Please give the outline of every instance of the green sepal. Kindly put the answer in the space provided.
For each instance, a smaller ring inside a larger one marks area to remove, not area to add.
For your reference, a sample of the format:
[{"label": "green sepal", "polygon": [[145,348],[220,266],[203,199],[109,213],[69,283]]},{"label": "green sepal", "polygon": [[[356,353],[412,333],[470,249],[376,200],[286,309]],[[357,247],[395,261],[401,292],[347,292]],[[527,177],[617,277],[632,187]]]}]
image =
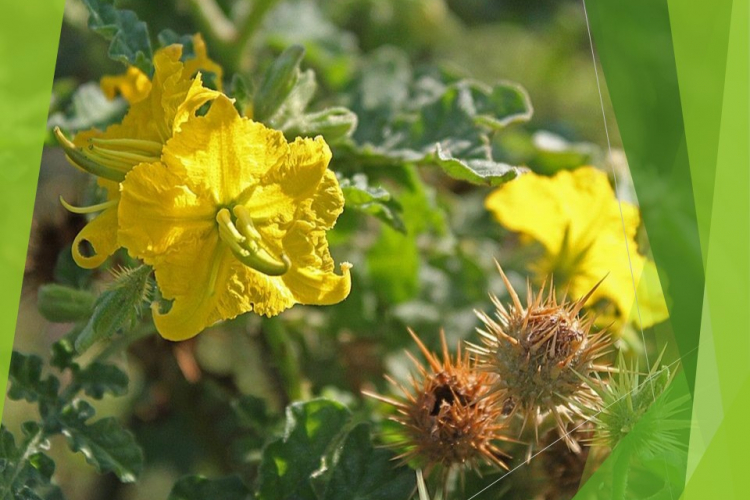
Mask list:
[{"label": "green sepal", "polygon": [[89,318],[93,310],[96,297],[88,291],[57,284],[49,284],[40,286],[37,297],[37,306],[42,316],[49,321],[61,323],[80,321]]}]

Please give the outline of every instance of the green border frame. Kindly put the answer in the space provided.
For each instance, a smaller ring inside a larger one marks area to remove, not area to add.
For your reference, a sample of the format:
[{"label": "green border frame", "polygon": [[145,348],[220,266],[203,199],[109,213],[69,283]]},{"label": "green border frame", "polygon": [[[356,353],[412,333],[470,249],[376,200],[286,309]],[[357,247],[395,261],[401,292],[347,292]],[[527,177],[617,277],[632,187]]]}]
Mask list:
[{"label": "green border frame", "polygon": [[[31,221],[42,151],[64,6],[64,0],[5,0],[0,7],[0,212],[0,342],[0,387],[5,394],[29,238]],[[4,402],[4,396],[0,401],[0,415]]]},{"label": "green border frame", "polygon": [[[683,476],[677,479],[681,491],[670,490],[667,498],[744,498],[749,475],[744,470],[744,453],[750,441],[750,427],[744,423],[750,407],[750,267],[750,221],[749,78],[748,2],[727,0],[588,0],[586,4],[594,40],[610,93],[663,288],[670,299],[672,332],[682,357],[682,376],[677,382],[678,391],[693,395],[692,421]],[[5,2],[0,9],[0,223],[0,314],[0,386],[5,389],[18,307],[63,9],[65,0],[27,0],[23,2]],[[615,453],[586,484],[576,498],[610,498],[607,477],[621,467]]]}]

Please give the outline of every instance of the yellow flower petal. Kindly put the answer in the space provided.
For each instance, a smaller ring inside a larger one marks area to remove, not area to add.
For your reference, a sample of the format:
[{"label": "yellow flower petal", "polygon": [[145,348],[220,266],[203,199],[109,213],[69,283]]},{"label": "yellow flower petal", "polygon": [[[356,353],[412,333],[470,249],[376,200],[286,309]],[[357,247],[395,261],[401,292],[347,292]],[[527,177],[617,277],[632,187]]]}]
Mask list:
[{"label": "yellow flower petal", "polygon": [[100,86],[104,94],[111,100],[115,98],[118,94],[122,95],[130,104],[136,103],[146,98],[151,90],[151,82],[146,74],[134,66],[130,66],[123,75],[108,75],[103,77],[100,81]]},{"label": "yellow flower petal", "polygon": [[[104,262],[118,248],[117,241],[117,207],[113,206],[103,211],[87,224],[78,234],[74,240],[72,247],[72,252],[74,260],[80,267],[88,269],[96,268]],[[87,244],[90,245],[92,251],[91,255],[83,255],[88,252],[82,252],[82,246]]]},{"label": "yellow flower petal", "polygon": [[119,206],[119,236],[121,244],[128,249],[138,249],[137,257],[144,259],[148,264],[153,264],[170,251],[181,249],[186,240],[195,240],[207,237],[215,228],[215,209],[210,199],[205,197],[201,198],[184,186],[181,179],[162,163],[139,164],[128,174],[122,184],[122,191]]},{"label": "yellow flower petal", "polygon": [[[180,60],[183,48],[179,45],[173,45],[157,51],[154,57],[155,70],[153,84],[149,81],[147,94],[134,100],[122,123],[110,126],[103,132],[94,129],[77,134],[73,142],[95,161],[110,161],[118,172],[125,172],[138,165],[149,165],[161,157],[162,147],[199,108],[208,101],[217,97],[220,93],[203,87],[200,77],[191,80],[185,73],[183,64]],[[83,267],[95,267],[103,262],[117,247],[118,209],[114,208],[91,222],[78,236],[74,250],[74,259]],[[173,196],[173,203],[189,204],[190,193],[180,188],[174,179],[150,186],[152,196]],[[147,196],[133,201],[139,193],[137,188],[127,202],[126,215],[137,214],[140,205],[158,205],[152,197]],[[125,238],[135,237],[128,232],[127,228],[140,228],[144,231],[155,231],[159,228],[170,227],[156,222],[146,220],[126,225]],[[85,240],[95,247],[96,255],[89,257],[82,255],[79,244]],[[207,211],[198,207],[188,216],[205,217],[212,223],[214,214],[211,208]],[[131,81],[143,83],[138,70],[131,68],[123,78]],[[110,183],[108,189],[111,196],[119,196],[119,189],[116,183]],[[162,175],[162,181],[169,176],[157,168],[151,167],[152,175]],[[109,80],[105,82],[114,89],[125,81]],[[141,175],[136,175],[132,183],[144,182],[148,185],[152,179],[143,180]],[[160,248],[146,246],[153,256],[159,254]],[[159,234],[165,242],[162,249],[170,248],[168,238]],[[152,237],[156,241],[158,237],[144,233],[141,238]],[[179,232],[179,228],[170,228],[174,232]],[[162,191],[153,192],[158,186]],[[112,224],[106,229],[103,224]],[[159,214],[166,217],[170,214]]]},{"label": "yellow flower petal", "polygon": [[553,177],[549,177],[528,173],[494,191],[486,200],[486,206],[500,223],[509,229],[526,234],[542,244],[550,251],[556,251],[562,246],[566,230],[570,231],[568,236],[575,245],[583,245],[589,241],[592,235],[597,234],[600,228],[620,221],[619,210],[611,187],[604,173],[592,167],[582,167],[572,171],[560,171]]},{"label": "yellow flower petal", "polygon": [[[645,268],[651,277],[653,263],[639,253],[636,239],[640,218],[638,208],[627,202],[618,202],[605,174],[592,167],[582,167],[573,171],[561,171],[551,178],[530,173],[503,186],[489,195],[485,205],[502,225],[542,244],[547,253],[532,267],[540,280],[553,274],[557,283],[563,287],[567,286],[569,295],[579,297],[587,293],[596,283],[605,278],[592,297],[593,301],[604,300],[611,302],[622,317],[632,318],[635,295],[635,286]],[[650,279],[652,293],[641,308],[642,325],[648,326],[665,319],[668,315],[661,290],[657,280]]]},{"label": "yellow flower petal", "polygon": [[200,71],[207,71],[215,74],[217,82],[217,90],[222,91],[223,69],[220,65],[208,57],[206,44],[201,34],[199,33],[193,36],[192,40],[195,57],[188,59],[184,64],[183,74],[185,78],[192,78]]},{"label": "yellow flower petal", "polygon": [[[289,145],[289,152],[286,162],[276,169],[270,171],[262,177],[258,186],[248,193],[250,197],[245,204],[257,218],[275,217],[278,222],[288,222],[294,218],[297,207],[302,199],[311,198],[316,191],[325,173],[333,175],[327,168],[332,155],[330,149],[321,136],[315,139],[303,139],[299,138]],[[336,189],[340,191],[336,182]]]},{"label": "yellow flower petal", "polygon": [[185,183],[196,193],[209,193],[216,205],[229,205],[244,192],[249,196],[265,174],[281,165],[290,149],[282,133],[267,128],[262,125],[240,117],[232,103],[227,97],[221,95],[213,102],[206,116],[191,119],[182,125],[180,133],[170,140],[164,150],[164,160],[172,170],[185,179]]},{"label": "yellow flower petal", "polygon": [[[158,331],[166,338],[174,340],[189,338],[217,321],[232,318],[249,311],[272,317],[297,303],[326,305],[336,303],[347,297],[351,287],[350,264],[341,264],[342,274],[335,274],[325,232],[332,227],[343,208],[343,195],[335,175],[327,169],[331,156],[330,150],[322,139],[300,139],[289,145],[281,133],[240,117],[229,98],[219,96],[204,117],[190,116],[164,148],[162,161],[136,166],[122,182],[122,198],[119,206],[120,240],[130,253],[154,267],[157,282],[165,298],[174,301],[167,312],[154,310],[154,318]],[[257,256],[262,254],[264,259],[279,259],[280,273],[271,272],[247,255]]]}]

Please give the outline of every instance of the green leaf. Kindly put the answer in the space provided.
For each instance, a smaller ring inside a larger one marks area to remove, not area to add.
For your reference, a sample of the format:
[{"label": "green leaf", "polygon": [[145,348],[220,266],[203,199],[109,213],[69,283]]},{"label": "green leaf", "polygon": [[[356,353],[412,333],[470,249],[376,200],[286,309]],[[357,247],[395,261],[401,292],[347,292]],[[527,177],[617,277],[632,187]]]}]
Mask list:
[{"label": "green leaf", "polygon": [[54,322],[74,322],[83,320],[89,318],[92,312],[96,297],[88,291],[78,289],[62,285],[54,284],[48,284],[40,287],[38,293],[37,305],[40,312],[45,319]]},{"label": "green leaf", "polygon": [[50,375],[45,378],[42,377],[42,372],[43,362],[41,358],[35,355],[25,355],[13,350],[11,357],[9,373],[9,384],[8,397],[13,400],[18,400],[23,399],[29,402],[44,401],[50,401],[56,399],[59,386],[59,380],[55,377]]},{"label": "green leaf", "polygon": [[402,303],[415,297],[420,289],[419,273],[421,260],[416,236],[431,229],[441,232],[446,228],[442,213],[437,209],[415,168],[410,167],[398,170],[400,176],[395,179],[407,188],[398,194],[403,210],[404,222],[407,230],[405,235],[385,226],[381,228],[381,235],[367,253],[367,264],[371,282],[376,284],[373,288],[384,299],[392,304]]},{"label": "green leaf", "polygon": [[184,477],[177,481],[170,494],[167,500],[246,500],[251,498],[251,492],[237,476],[229,476],[217,479],[208,479],[202,476],[195,475]]},{"label": "green leaf", "polygon": [[149,297],[152,288],[150,280],[151,267],[144,265],[131,269],[124,269],[116,273],[116,281],[97,298],[91,318],[75,341],[75,348],[78,353],[82,353],[97,341],[111,337],[121,331],[131,329],[140,316],[143,304]]},{"label": "green leaf", "polygon": [[382,449],[375,450],[370,442],[370,424],[364,423],[356,426],[348,435],[334,465],[331,477],[322,500],[335,500],[343,498],[350,500],[408,500],[415,486],[415,477],[413,471],[407,467],[395,467],[392,453]]},{"label": "green leaf", "polygon": [[93,270],[80,268],[75,262],[72,256],[71,245],[68,245],[60,251],[58,255],[54,270],[54,280],[59,283],[65,285],[78,288],[87,288],[91,281],[94,274]]},{"label": "green leaf", "polygon": [[231,403],[232,408],[239,421],[240,425],[247,428],[262,431],[268,428],[273,423],[273,418],[269,413],[265,400],[251,395],[245,395]]},{"label": "green leaf", "polygon": [[180,35],[171,29],[163,29],[157,36],[160,47],[166,47],[173,44],[178,44],[182,45],[182,51],[181,60],[184,61],[195,58],[195,51],[193,41],[193,34]]},{"label": "green leaf", "polygon": [[[372,246],[367,254],[367,263],[371,282],[377,284],[373,287],[379,295],[391,304],[396,304],[404,302],[414,297],[419,292],[419,281],[418,276],[420,260],[415,234],[411,232],[404,234],[396,231],[384,225],[377,242]],[[394,258],[395,254],[399,258]]]},{"label": "green leaf", "polygon": [[438,165],[449,175],[457,179],[474,183],[495,186],[514,178],[518,172],[516,167],[495,161],[492,156],[491,135],[513,123],[526,121],[531,117],[532,109],[527,95],[521,87],[505,82],[491,87],[469,80],[454,80],[451,76],[439,75],[444,81],[428,74],[412,81],[412,73],[403,54],[390,49],[376,52],[360,76],[354,98],[353,108],[362,123],[354,133],[351,147],[354,153],[369,163],[398,164],[413,163]]},{"label": "green leaf", "polygon": [[233,75],[230,86],[230,96],[235,99],[234,105],[238,112],[243,116],[252,115],[253,91],[252,85],[241,75],[237,73]]},{"label": "green leaf", "polygon": [[253,118],[264,123],[276,113],[292,91],[300,78],[299,66],[304,55],[304,48],[296,45],[288,48],[277,58],[265,74],[262,82],[254,98],[254,108]]},{"label": "green leaf", "polygon": [[91,29],[111,41],[109,49],[109,57],[125,64],[135,66],[148,75],[152,75],[152,49],[147,25],[138,19],[137,15],[131,10],[121,10],[114,7],[114,0],[83,0],[90,13],[88,24]]},{"label": "green leaf", "polygon": [[42,444],[36,434],[27,437],[20,443],[20,448],[16,446],[14,437],[4,426],[0,426],[0,499],[10,498],[15,499],[43,499],[35,492],[50,489],[50,481],[55,470],[55,462],[41,451],[36,451]]},{"label": "green leaf", "polygon": [[123,99],[109,100],[102,91],[100,85],[94,81],[80,85],[72,95],[70,103],[64,112],[57,112],[50,116],[47,126],[49,130],[57,126],[66,131],[72,133],[93,128],[104,129],[108,126],[121,120],[127,111],[127,102]]},{"label": "green leaf", "polygon": [[322,468],[322,459],[341,433],[350,418],[350,412],[342,405],[333,401],[320,399],[302,403],[291,404],[287,409],[286,426],[284,437],[270,443],[264,451],[259,473],[259,484],[257,496],[260,500],[304,499],[315,499],[310,480],[312,474]]},{"label": "green leaf", "polygon": [[82,452],[87,462],[95,467],[100,473],[109,472],[114,472],[122,482],[134,482],[142,470],[144,459],[142,451],[136,442],[133,434],[123,428],[116,418],[110,417],[98,420],[92,424],[85,423],[95,414],[94,408],[86,402],[81,400],[77,400],[64,408],[59,417],[62,428],[61,433],[66,436],[69,447],[74,452]]},{"label": "green leaf", "polygon": [[344,107],[331,107],[318,112],[307,113],[307,109],[317,89],[313,70],[301,71],[300,66],[305,50],[298,46],[292,46],[281,54],[268,71],[254,100],[254,119],[262,121],[272,128],[282,130],[288,139],[321,135],[330,143],[350,135],[357,125],[357,116]]},{"label": "green leaf", "polygon": [[121,396],[127,394],[128,384],[128,376],[121,370],[113,365],[100,362],[93,362],[75,374],[75,381],[80,384],[85,393],[91,397],[97,399],[101,399],[106,393],[115,396]]},{"label": "green leaf", "polygon": [[501,161],[514,164],[524,164],[536,172],[548,175],[553,175],[560,170],[573,169],[585,165],[597,164],[603,162],[603,153],[596,145],[588,143],[571,143],[560,136],[547,131],[541,130],[531,134],[524,130],[515,130],[511,132],[500,134],[493,140],[493,155]]},{"label": "green leaf", "polygon": [[392,197],[390,193],[380,186],[374,187],[368,185],[368,178],[363,174],[356,174],[350,179],[340,179],[340,186],[344,195],[346,208],[355,210],[372,215],[400,232],[405,233],[406,228],[400,214],[402,209],[399,203]]}]

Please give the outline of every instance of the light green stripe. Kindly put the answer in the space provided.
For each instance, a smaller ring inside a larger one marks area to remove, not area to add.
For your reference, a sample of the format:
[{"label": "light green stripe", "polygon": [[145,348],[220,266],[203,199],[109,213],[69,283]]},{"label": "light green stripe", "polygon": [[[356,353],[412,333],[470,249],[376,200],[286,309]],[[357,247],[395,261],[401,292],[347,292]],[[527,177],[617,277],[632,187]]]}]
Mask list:
[{"label": "light green stripe", "polygon": [[[64,4],[64,0],[26,0],[22,1],[3,1],[0,7],[0,232],[0,345],[0,387],[5,394],[10,355],[12,349],[33,206],[41,155]],[[0,397],[0,414],[4,399]]]},{"label": "light green stripe", "polygon": [[[720,131],[713,198],[710,209],[702,208],[710,217],[710,231],[703,240],[707,245],[706,288],[710,322],[705,323],[703,346],[715,353],[713,359],[706,358],[698,373],[694,418],[696,440],[691,445],[691,473],[684,498],[746,498],[750,489],[750,477],[746,469],[750,432],[747,413],[750,409],[750,273],[750,153],[748,146],[750,135],[750,80],[748,73],[750,66],[750,12],[747,2],[735,0],[732,5]],[[721,400],[717,406],[717,394]]]}]

